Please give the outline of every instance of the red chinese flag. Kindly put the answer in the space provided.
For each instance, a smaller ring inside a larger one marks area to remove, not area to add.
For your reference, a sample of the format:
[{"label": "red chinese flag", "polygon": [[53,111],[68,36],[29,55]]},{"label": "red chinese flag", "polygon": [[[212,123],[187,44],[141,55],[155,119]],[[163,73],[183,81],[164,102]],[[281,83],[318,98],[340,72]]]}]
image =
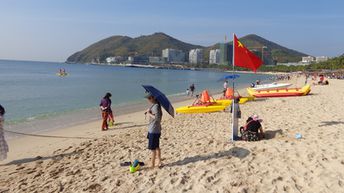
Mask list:
[{"label": "red chinese flag", "polygon": [[255,72],[261,66],[263,62],[262,60],[250,51],[241,43],[235,35],[234,36],[234,66],[237,66],[246,68],[250,69]]}]

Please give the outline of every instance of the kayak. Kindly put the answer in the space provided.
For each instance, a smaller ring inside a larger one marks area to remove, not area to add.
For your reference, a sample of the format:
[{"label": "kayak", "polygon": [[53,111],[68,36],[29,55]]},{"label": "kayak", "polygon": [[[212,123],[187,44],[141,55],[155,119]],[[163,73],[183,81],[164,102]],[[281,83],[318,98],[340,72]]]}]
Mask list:
[{"label": "kayak", "polygon": [[203,106],[199,105],[201,106],[194,105],[196,106],[183,106],[176,109],[176,112],[182,114],[200,113],[207,113],[223,111],[225,110],[226,106],[222,105],[221,105],[218,103],[217,103],[213,105]]},{"label": "kayak", "polygon": [[248,91],[249,95],[259,98],[270,97],[283,97],[298,96],[302,96],[306,95],[310,93],[311,89],[310,85],[307,84],[301,88],[290,88],[272,89],[260,90],[258,91],[254,90],[251,88],[247,88],[247,93]]},{"label": "kayak", "polygon": [[291,83],[279,83],[273,82],[275,83],[268,84],[256,85],[253,87],[251,88],[254,90],[260,90],[273,89],[282,88],[286,88],[292,85]]}]

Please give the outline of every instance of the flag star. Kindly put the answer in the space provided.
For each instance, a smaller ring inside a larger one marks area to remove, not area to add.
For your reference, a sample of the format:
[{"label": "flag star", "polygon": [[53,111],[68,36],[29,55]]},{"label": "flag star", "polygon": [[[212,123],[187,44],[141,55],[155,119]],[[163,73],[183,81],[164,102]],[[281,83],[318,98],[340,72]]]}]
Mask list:
[{"label": "flag star", "polygon": [[238,43],[238,47],[243,47],[243,45],[239,40]]}]

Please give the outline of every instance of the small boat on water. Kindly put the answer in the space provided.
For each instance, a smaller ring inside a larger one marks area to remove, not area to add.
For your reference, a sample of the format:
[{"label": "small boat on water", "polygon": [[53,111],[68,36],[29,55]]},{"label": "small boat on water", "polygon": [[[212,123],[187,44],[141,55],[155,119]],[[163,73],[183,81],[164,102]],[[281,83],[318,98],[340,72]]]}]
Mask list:
[{"label": "small boat on water", "polygon": [[251,88],[247,88],[247,93],[248,91],[249,95],[259,98],[270,97],[281,97],[300,96],[304,96],[310,93],[311,89],[310,85],[307,84],[301,88],[282,88],[272,89],[258,90],[258,91]]},{"label": "small boat on water", "polygon": [[62,77],[68,76],[68,73],[56,73],[57,76]]},{"label": "small boat on water", "polygon": [[64,68],[60,68],[59,70],[60,71],[55,74],[60,77],[64,77],[68,75],[68,74]]},{"label": "small boat on water", "polygon": [[273,89],[282,88],[286,88],[292,85],[293,84],[287,83],[279,83],[273,82],[275,83],[265,84],[259,85],[255,85],[255,86],[251,88],[254,90],[258,90]]}]

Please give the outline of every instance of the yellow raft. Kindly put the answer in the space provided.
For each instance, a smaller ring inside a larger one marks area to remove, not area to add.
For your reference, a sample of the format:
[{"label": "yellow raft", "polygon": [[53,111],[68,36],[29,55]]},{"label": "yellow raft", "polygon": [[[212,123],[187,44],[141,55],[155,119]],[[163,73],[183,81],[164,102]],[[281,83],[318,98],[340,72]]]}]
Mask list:
[{"label": "yellow raft", "polygon": [[[232,104],[232,99],[216,99],[216,102],[222,104],[220,105],[228,106]],[[243,104],[247,102],[248,101],[254,100],[254,97],[241,97],[239,101],[239,104]]]},{"label": "yellow raft", "polygon": [[68,76],[68,73],[56,73],[56,75],[60,77],[64,77]]},{"label": "yellow raft", "polygon": [[259,98],[270,97],[283,97],[300,96],[304,96],[310,93],[311,89],[310,85],[307,84],[301,88],[288,88],[272,89],[268,89],[264,90],[256,91],[251,88],[247,88],[249,95]]},{"label": "yellow raft", "polygon": [[225,110],[226,106],[220,104],[220,103],[216,103],[211,105],[205,106],[186,106],[180,107],[176,109],[176,112],[182,114],[200,113],[207,113],[223,111]]}]

